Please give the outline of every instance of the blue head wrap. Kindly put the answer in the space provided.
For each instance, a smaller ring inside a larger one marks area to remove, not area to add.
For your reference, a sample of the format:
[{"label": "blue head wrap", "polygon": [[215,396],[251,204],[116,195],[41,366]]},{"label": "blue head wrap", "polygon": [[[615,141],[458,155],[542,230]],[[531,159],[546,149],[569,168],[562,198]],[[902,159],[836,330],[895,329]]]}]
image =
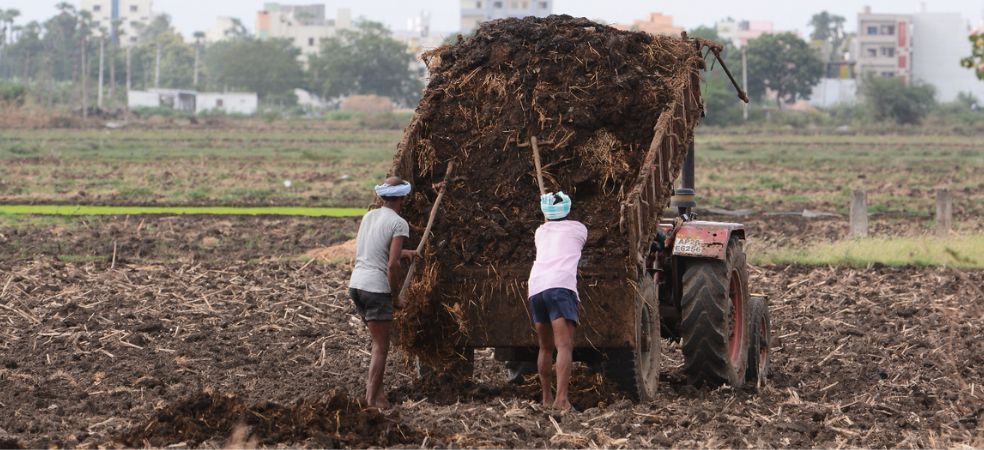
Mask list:
[{"label": "blue head wrap", "polygon": [[[563,192],[555,193],[548,193],[541,196],[540,207],[544,215],[547,220],[559,220],[568,216],[570,212],[572,204],[571,198]],[[556,203],[556,197],[560,197],[561,201],[560,203]]]},{"label": "blue head wrap", "polygon": [[404,197],[409,195],[412,191],[412,187],[410,183],[405,180],[403,183],[393,186],[385,184],[377,185],[375,189],[376,194],[381,197]]}]

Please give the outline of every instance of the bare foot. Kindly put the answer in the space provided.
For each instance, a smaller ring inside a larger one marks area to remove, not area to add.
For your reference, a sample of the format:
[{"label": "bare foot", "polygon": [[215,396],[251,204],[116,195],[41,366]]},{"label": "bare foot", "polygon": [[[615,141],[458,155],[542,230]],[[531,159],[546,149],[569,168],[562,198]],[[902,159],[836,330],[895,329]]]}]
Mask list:
[{"label": "bare foot", "polygon": [[380,409],[389,409],[391,406],[386,397],[385,394],[379,394],[375,400],[372,405]]},{"label": "bare foot", "polygon": [[555,401],[554,397],[550,394],[544,394],[542,398],[542,406],[545,408],[550,408],[554,406]]},{"label": "bare foot", "polygon": [[565,399],[558,399],[553,403],[552,407],[557,410],[563,412],[568,412],[573,411],[573,408],[569,401]]}]

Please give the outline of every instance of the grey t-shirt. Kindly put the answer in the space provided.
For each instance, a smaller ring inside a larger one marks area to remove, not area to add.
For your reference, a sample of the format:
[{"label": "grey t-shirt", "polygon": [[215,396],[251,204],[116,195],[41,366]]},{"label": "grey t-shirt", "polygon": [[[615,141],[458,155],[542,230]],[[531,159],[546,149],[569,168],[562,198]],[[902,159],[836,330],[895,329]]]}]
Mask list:
[{"label": "grey t-shirt", "polygon": [[362,218],[356,242],[356,256],[355,265],[350,280],[349,287],[367,292],[389,294],[391,290],[387,276],[388,272],[389,251],[392,239],[398,236],[409,237],[409,226],[407,221],[390,208],[384,207],[369,212]]}]

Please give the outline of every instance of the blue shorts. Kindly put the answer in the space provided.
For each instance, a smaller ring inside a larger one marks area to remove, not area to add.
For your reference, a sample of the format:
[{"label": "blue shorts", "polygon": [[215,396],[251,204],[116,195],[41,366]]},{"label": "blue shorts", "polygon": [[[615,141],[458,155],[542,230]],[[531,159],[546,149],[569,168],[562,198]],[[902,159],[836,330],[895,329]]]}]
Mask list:
[{"label": "blue shorts", "polygon": [[563,288],[552,288],[537,294],[529,298],[530,307],[532,314],[534,323],[549,323],[561,317],[573,321],[575,325],[579,324],[578,315],[578,300],[577,295],[573,291]]}]

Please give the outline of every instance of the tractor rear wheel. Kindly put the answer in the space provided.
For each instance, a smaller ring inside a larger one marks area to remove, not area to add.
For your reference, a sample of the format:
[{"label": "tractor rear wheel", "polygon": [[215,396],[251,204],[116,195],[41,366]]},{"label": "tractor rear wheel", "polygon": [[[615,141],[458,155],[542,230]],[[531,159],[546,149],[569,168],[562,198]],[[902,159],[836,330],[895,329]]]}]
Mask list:
[{"label": "tractor rear wheel", "polygon": [[745,381],[745,373],[748,362],[749,326],[749,303],[746,260],[741,241],[734,237],[729,241],[725,261],[705,259],[686,259],[683,277],[681,334],[684,359],[684,370],[690,383],[699,386],[705,385],[716,386],[726,383],[736,387],[742,386]]},{"label": "tractor rear wheel", "polygon": [[616,385],[629,396],[635,400],[644,401],[652,400],[656,394],[660,369],[661,345],[659,312],[654,281],[644,274],[639,281],[639,297],[636,302],[635,326],[636,344],[634,348],[605,350],[601,367],[604,377]]},{"label": "tractor rear wheel", "polygon": [[745,374],[745,381],[754,385],[760,389],[765,386],[767,380],[769,368],[769,356],[771,337],[771,323],[769,310],[765,299],[761,297],[752,297],[750,303],[750,325],[751,329],[750,344],[748,352],[748,364]]}]

